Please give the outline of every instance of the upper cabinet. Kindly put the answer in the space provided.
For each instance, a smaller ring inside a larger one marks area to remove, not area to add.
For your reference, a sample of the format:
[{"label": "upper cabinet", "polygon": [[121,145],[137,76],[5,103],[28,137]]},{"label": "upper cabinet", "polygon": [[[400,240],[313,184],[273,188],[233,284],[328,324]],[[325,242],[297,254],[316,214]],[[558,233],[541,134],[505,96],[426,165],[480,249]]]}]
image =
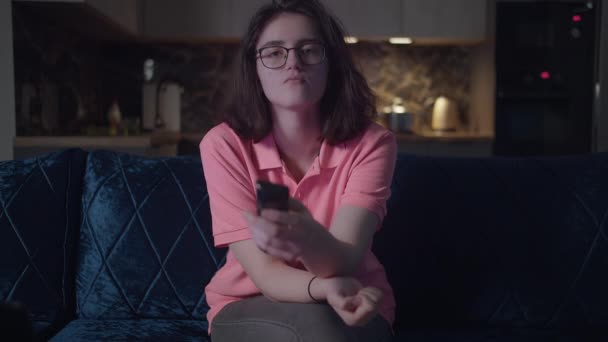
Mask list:
[{"label": "upper cabinet", "polygon": [[218,0],[182,0],[178,1],[156,0],[141,0],[143,20],[143,37],[151,39],[218,39],[234,37],[233,23],[235,19],[232,12],[232,1]]},{"label": "upper cabinet", "polygon": [[272,2],[269,0],[222,0],[226,2],[230,2],[232,7],[231,12],[231,28],[233,35],[237,38],[243,37],[246,32],[249,22],[258,9],[267,4]]},{"label": "upper cabinet", "polygon": [[140,33],[139,24],[139,13],[138,0],[86,0],[86,4],[98,11],[116,24],[122,29],[131,34],[135,35]]},{"label": "upper cabinet", "polygon": [[[64,9],[81,7],[95,10],[97,17],[104,18],[122,31],[148,40],[213,40],[238,39],[244,35],[250,20],[258,8],[272,0],[180,0],[176,1],[158,0],[12,0],[18,2],[80,4],[71,6],[64,5],[61,12],[66,16]],[[479,42],[486,39],[486,30],[487,2],[493,0],[320,0],[343,22],[348,35],[354,36],[364,39],[383,39],[396,36],[406,36],[422,43],[456,43]]]},{"label": "upper cabinet", "polygon": [[473,43],[480,42],[486,39],[486,34],[487,0],[344,0],[324,0],[323,2],[343,23],[349,35],[367,39],[374,39],[398,36],[407,36],[419,42],[430,43]]},{"label": "upper cabinet", "polygon": [[348,35],[353,36],[372,39],[377,38],[383,38],[401,35],[401,14],[402,0],[378,0],[374,1],[366,0],[324,0],[323,3],[341,20],[344,25]]},{"label": "upper cabinet", "polygon": [[426,42],[478,42],[486,39],[487,0],[402,0],[402,34]]},{"label": "upper cabinet", "polygon": [[123,40],[137,37],[141,33],[140,20],[140,0],[12,0],[14,8],[26,8],[28,12],[45,17],[51,18],[62,25],[75,29],[83,35],[105,40]]},{"label": "upper cabinet", "polygon": [[[340,19],[346,28],[347,34],[365,39],[382,39],[395,36],[406,36],[423,43],[462,43],[483,41],[486,37],[487,0],[321,0]],[[239,39],[245,32],[249,21],[257,9],[271,0],[182,0],[178,1],[156,0],[139,0],[142,7],[143,36],[152,39]]]}]

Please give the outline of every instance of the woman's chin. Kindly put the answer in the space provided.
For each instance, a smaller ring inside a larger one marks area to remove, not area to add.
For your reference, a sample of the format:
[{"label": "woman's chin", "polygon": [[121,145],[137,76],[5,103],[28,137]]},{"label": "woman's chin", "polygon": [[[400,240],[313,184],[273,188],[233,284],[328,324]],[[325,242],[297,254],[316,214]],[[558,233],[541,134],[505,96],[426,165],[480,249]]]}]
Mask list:
[{"label": "woman's chin", "polygon": [[295,101],[287,103],[279,104],[278,103],[277,107],[285,110],[296,111],[302,111],[307,110],[314,107],[315,103],[314,102],[302,101]]},{"label": "woman's chin", "polygon": [[307,97],[295,97],[291,98],[285,98],[281,101],[275,104],[276,107],[289,110],[305,110],[315,106],[319,101],[319,100],[312,99]]}]

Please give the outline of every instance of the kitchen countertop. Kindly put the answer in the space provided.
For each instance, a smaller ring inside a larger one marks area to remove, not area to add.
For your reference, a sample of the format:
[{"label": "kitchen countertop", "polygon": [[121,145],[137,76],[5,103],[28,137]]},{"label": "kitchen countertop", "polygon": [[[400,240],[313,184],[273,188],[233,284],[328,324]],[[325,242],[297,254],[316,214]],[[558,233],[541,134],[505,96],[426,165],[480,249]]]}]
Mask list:
[{"label": "kitchen countertop", "polygon": [[126,136],[121,135],[111,136],[20,136],[16,137],[14,143],[15,147],[36,147],[40,146],[69,148],[72,147],[84,147],[107,148],[120,147],[137,148],[154,147],[166,145],[174,145],[178,143],[181,137],[179,132],[160,131],[147,134]]},{"label": "kitchen countertop", "polygon": [[[57,147],[90,147],[101,148],[124,147],[154,147],[166,145],[176,145],[183,139],[198,144],[204,135],[203,133],[186,133],[163,131],[159,131],[141,135],[125,136],[21,136],[15,137],[15,147],[34,147],[38,146]],[[491,142],[494,138],[492,134],[466,131],[442,132],[428,130],[424,130],[413,134],[399,133],[395,133],[397,140],[405,142]]]},{"label": "kitchen countertop", "polygon": [[465,131],[457,131],[445,132],[428,130],[424,130],[419,132],[410,134],[402,133],[395,133],[396,137],[398,141],[417,142],[491,142],[495,139],[492,133],[485,133]]}]

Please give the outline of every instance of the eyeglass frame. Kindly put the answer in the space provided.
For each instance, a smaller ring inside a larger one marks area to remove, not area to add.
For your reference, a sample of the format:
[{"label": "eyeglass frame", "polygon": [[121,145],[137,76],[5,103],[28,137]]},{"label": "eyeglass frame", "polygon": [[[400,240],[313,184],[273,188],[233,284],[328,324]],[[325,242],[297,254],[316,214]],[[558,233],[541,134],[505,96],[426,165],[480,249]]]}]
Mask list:
[{"label": "eyeglass frame", "polygon": [[[315,42],[313,43],[309,43],[294,47],[288,48],[281,46],[277,45],[265,46],[256,50],[256,59],[260,59],[263,66],[269,69],[279,69],[285,66],[289,57],[290,50],[296,50],[296,55],[304,65],[318,65],[324,62],[327,58],[325,45],[319,42]],[[264,50],[269,48],[281,48],[286,51],[286,53],[283,64],[277,67],[269,67],[264,64],[261,52]],[[304,62],[301,57],[298,53],[298,49],[300,49],[304,46],[309,44],[314,44],[318,45],[322,47],[323,55],[321,59],[318,63],[310,64]]]}]

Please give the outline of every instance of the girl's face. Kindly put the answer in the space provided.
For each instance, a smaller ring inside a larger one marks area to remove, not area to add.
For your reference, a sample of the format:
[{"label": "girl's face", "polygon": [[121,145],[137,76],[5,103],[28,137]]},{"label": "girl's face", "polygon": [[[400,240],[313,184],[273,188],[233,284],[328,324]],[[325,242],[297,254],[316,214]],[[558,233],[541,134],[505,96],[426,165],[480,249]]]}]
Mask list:
[{"label": "girl's face", "polygon": [[[311,19],[303,15],[291,13],[282,13],[271,20],[263,30],[257,43],[256,50],[262,53],[256,53],[256,63],[257,73],[265,95],[274,108],[296,109],[304,109],[318,104],[324,94],[327,82],[328,66],[327,60],[324,55],[325,51],[318,33]],[[281,48],[292,49],[287,51]],[[285,61],[285,53],[288,53]]]}]

